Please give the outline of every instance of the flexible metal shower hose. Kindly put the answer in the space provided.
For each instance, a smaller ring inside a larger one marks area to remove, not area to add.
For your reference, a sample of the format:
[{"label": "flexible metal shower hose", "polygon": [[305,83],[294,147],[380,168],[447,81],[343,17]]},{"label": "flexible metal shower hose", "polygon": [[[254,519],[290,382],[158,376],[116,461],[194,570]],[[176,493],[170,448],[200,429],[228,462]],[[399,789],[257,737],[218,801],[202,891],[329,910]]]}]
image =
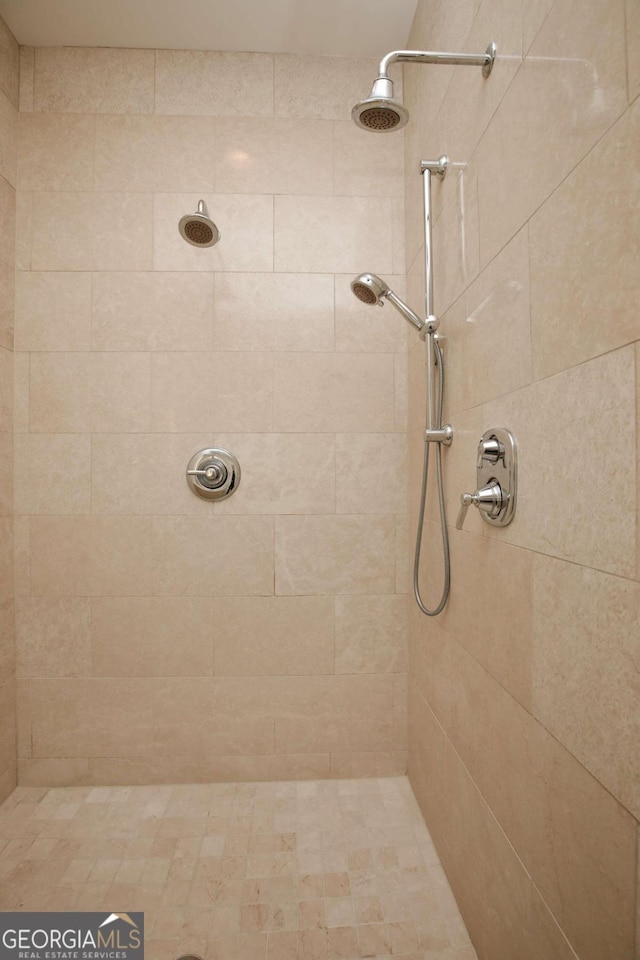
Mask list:
[{"label": "flexible metal shower hose", "polygon": [[[444,584],[440,603],[433,609],[429,609],[422,600],[419,583],[420,560],[426,502],[429,465],[430,442],[425,442],[422,484],[416,540],[414,563],[414,593],[417,604],[424,614],[431,617],[439,615],[446,605],[450,588],[450,552],[445,507],[442,470],[442,443],[436,443],[436,470],[444,560]],[[442,424],[444,389],[444,370],[442,353],[436,337],[434,337],[434,349],[438,371],[438,397],[436,411],[436,428],[441,430]]]}]

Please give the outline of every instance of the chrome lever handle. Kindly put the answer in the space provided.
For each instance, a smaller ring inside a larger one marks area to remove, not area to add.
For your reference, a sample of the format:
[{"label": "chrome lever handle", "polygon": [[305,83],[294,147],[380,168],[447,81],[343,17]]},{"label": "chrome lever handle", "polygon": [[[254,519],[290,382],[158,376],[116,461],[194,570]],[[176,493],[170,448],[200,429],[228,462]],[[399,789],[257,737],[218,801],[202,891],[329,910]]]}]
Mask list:
[{"label": "chrome lever handle", "polygon": [[218,479],[222,472],[218,468],[212,467],[205,469],[199,469],[187,470],[186,473],[189,476],[203,476],[210,480]]},{"label": "chrome lever handle", "polygon": [[463,526],[469,506],[473,505],[492,518],[498,517],[503,506],[503,493],[500,485],[495,479],[492,482],[473,493],[474,494],[466,493],[461,494],[461,506],[456,523],[456,529],[461,530]]},{"label": "chrome lever handle", "polygon": [[456,529],[461,530],[463,526],[469,506],[474,502],[473,495],[468,493],[463,493],[461,496],[461,505],[456,522]]}]

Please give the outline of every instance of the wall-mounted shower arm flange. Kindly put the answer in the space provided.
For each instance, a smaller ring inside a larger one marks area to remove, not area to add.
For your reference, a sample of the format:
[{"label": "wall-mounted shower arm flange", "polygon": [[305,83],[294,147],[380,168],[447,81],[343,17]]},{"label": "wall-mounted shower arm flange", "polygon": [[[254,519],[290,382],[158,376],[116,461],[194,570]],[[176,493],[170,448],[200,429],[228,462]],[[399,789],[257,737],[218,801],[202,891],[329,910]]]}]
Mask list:
[{"label": "wall-mounted shower arm flange", "polygon": [[436,64],[481,66],[483,76],[488,77],[494,65],[496,54],[496,44],[491,41],[483,54],[463,54],[447,52],[399,50],[389,52],[380,62],[378,79],[388,78],[388,69],[391,64],[397,62],[406,62]]},{"label": "wall-mounted shower arm flange", "polygon": [[447,170],[450,165],[450,159],[447,155],[443,155],[437,160],[422,160],[420,163],[420,172],[424,174],[427,171],[429,171],[437,176],[442,181],[446,175]]}]

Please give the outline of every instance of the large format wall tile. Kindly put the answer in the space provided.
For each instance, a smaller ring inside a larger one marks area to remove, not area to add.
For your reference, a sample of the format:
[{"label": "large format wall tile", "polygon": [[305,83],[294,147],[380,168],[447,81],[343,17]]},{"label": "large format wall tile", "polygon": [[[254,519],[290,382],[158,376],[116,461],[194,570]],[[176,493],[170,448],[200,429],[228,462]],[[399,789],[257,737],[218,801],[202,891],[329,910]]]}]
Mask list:
[{"label": "large format wall tile", "polygon": [[152,569],[151,520],[143,517],[33,516],[30,522],[30,547],[29,551],[31,590],[32,596],[55,597],[94,596],[150,596],[152,591]]},{"label": "large format wall tile", "polygon": [[280,196],[275,198],[275,270],[289,272],[330,273],[351,271],[358,273],[366,271],[385,275],[394,272],[393,202],[386,198],[380,198],[374,203],[366,197],[296,197]]},{"label": "large format wall tile", "polygon": [[95,756],[111,757],[144,756],[152,753],[154,731],[152,689],[149,681],[144,679],[120,679],[77,679],[20,681],[20,691],[23,728],[28,735],[32,749],[23,748],[21,756],[69,758]]},{"label": "large format wall tile", "polygon": [[[437,124],[438,134],[446,145],[446,150],[455,160],[473,151],[510,85],[521,63],[523,52],[523,20],[526,16],[526,8],[537,1],[533,0],[520,6],[508,0],[486,0],[481,5],[464,45],[465,51],[475,53],[486,49],[489,39],[496,44],[497,54],[490,76],[483,82],[478,81],[477,71],[469,69],[456,70],[451,84],[438,114]],[[462,102],[465,106],[465,110],[455,109]]]},{"label": "large format wall tile", "polygon": [[12,431],[13,409],[13,355],[11,351],[0,347],[0,432],[10,434]]},{"label": "large format wall tile", "polygon": [[442,212],[433,225],[433,243],[438,252],[434,257],[434,308],[439,315],[446,311],[479,273],[478,197],[478,176],[475,164],[464,164],[460,170],[453,170],[450,175],[456,182],[444,204]]},{"label": "large format wall tile", "polygon": [[211,443],[209,431],[200,434],[96,433],[91,438],[91,456],[90,495],[92,513],[98,514],[163,515],[195,514],[211,516],[213,504],[193,495],[188,486],[185,473],[187,464],[193,455]]},{"label": "large format wall tile", "polygon": [[19,598],[16,603],[17,676],[23,678],[87,677],[91,671],[91,652],[90,637],[91,607],[89,598]]},{"label": "large format wall tile", "polygon": [[93,675],[97,677],[200,677],[213,675],[213,638],[211,600],[205,597],[115,597],[111,598],[93,598],[90,602],[90,622],[87,632],[90,645]]},{"label": "large format wall tile", "polygon": [[214,278],[214,296],[213,300],[214,322],[213,331],[215,350],[227,350],[332,351],[334,344],[334,277],[328,274],[244,273],[217,273]]},{"label": "large format wall tile", "polygon": [[36,434],[16,434],[14,447],[16,481],[14,492],[14,505],[16,514],[86,514],[91,512],[91,439],[86,435]]},{"label": "large format wall tile", "polygon": [[639,734],[637,669],[638,665],[637,635],[640,604],[640,585],[586,568],[536,555],[533,568],[534,632],[532,667],[532,711],[554,736],[637,817],[640,812],[640,775],[636,746]]},{"label": "large format wall tile", "polygon": [[18,108],[21,113],[32,112],[34,104],[35,54],[35,47],[19,46],[19,103]]},{"label": "large format wall tile", "polygon": [[[636,576],[636,542],[633,518],[636,510],[636,467],[628,452],[635,444],[634,351],[632,347],[612,352],[483,407],[485,423],[506,423],[519,441],[519,481],[517,513],[510,527],[486,529],[485,533],[534,550],[624,576]],[[593,451],[597,448],[599,457],[607,461],[607,471],[594,470]],[[610,476],[616,476],[615,489],[611,487]],[[583,486],[588,476],[588,490]]]},{"label": "large format wall tile", "polygon": [[307,120],[266,119],[258,118],[229,118],[216,121],[216,143],[211,155],[215,172],[217,192],[223,193],[331,195],[333,191],[333,127],[331,123]]},{"label": "large format wall tile", "polygon": [[247,597],[241,598],[216,598],[213,602],[213,628],[215,655],[215,672],[217,676],[302,676],[310,674],[327,674],[333,671],[334,645],[334,614],[333,599],[329,597]]},{"label": "large format wall tile", "polygon": [[523,55],[527,54],[529,49],[549,12],[553,6],[555,0],[531,0],[527,4],[522,6],[523,50]]},{"label": "large format wall tile", "polygon": [[[21,113],[19,120],[20,145],[18,171],[18,185],[21,190],[58,191],[84,191],[93,189],[95,146],[95,118],[91,116],[75,116],[64,114]],[[131,189],[126,184],[121,189]]]},{"label": "large format wall tile", "polygon": [[376,199],[381,196],[390,196],[402,199],[404,194],[403,183],[404,138],[402,134],[396,134],[390,138],[382,137],[380,146],[376,143],[375,152],[371,148],[371,137],[368,131],[362,130],[345,118],[342,122],[334,123],[334,188],[336,195],[370,196]]},{"label": "large format wall tile", "polygon": [[335,677],[281,678],[274,681],[275,736],[277,752],[316,752],[323,749],[340,752],[393,749],[393,678],[389,676],[339,676]]},{"label": "large format wall tile", "polygon": [[195,116],[273,116],[273,56],[257,53],[232,53],[203,51],[159,50],[156,54],[155,112],[161,114]]},{"label": "large format wall tile", "polygon": [[0,17],[0,88],[8,98],[14,108],[18,108],[19,80],[19,46],[15,38],[3,20]]},{"label": "large format wall tile", "polygon": [[5,94],[0,89],[0,176],[7,180],[9,184],[15,188],[17,184],[17,161],[18,149],[17,136],[18,114],[15,108]]},{"label": "large format wall tile", "polygon": [[33,218],[31,246],[31,267],[35,270],[143,270],[151,268],[152,248],[151,236],[152,224],[152,199],[150,195],[121,193],[110,193],[109,202],[96,211],[96,197],[90,193],[40,193],[33,196],[37,215]]},{"label": "large format wall tile", "polygon": [[393,358],[388,356],[344,354],[281,354],[275,355],[274,410],[274,428],[281,431],[294,432],[323,432],[341,430],[363,432],[393,431],[393,402],[394,380]]},{"label": "large format wall tile", "polygon": [[[216,142],[214,121],[207,118],[181,117],[158,117],[107,116],[95,118],[95,175],[94,187],[96,191],[180,192],[193,191],[214,192],[214,161]],[[107,196],[102,202],[109,203]]]},{"label": "large format wall tile", "polygon": [[0,260],[0,346],[12,349],[14,338],[15,289],[15,274],[14,265],[6,263]]},{"label": "large format wall tile", "polygon": [[[10,681],[0,685],[0,770],[4,775],[15,765],[16,717],[16,691],[14,682]],[[6,795],[7,789],[4,782],[2,786],[2,793]]]},{"label": "large format wall tile", "polygon": [[157,353],[152,359],[153,396],[152,400],[153,428],[157,432],[227,431],[268,432],[272,427],[273,360],[269,353],[203,353]]},{"label": "large format wall tile", "polygon": [[272,595],[274,591],[273,571],[274,540],[272,519],[260,517],[237,517],[195,518],[183,517],[154,517],[153,522],[153,594],[159,596],[257,596]]},{"label": "large format wall tile", "polygon": [[454,642],[425,637],[430,646],[429,700],[440,722],[450,731],[451,740],[529,873],[580,956],[596,959],[628,956],[633,929],[635,851],[630,839],[636,828],[633,819],[611,795],[562,747]]},{"label": "large format wall tile", "polygon": [[203,351],[212,349],[213,311],[213,278],[206,274],[167,272],[134,272],[96,273],[89,280],[92,285],[91,345],[93,350]]},{"label": "large format wall tile", "polygon": [[367,96],[376,75],[377,63],[371,60],[357,60],[342,58],[301,56],[282,54],[275,57],[275,116],[280,117],[290,117],[314,119],[347,120],[354,102]]},{"label": "large format wall tile", "polygon": [[[557,0],[482,139],[477,154],[480,210],[481,263],[485,265],[535,211],[624,110],[627,102],[623,0],[591,0],[588,17],[574,16],[575,0]],[[545,149],[544,144],[553,144],[553,149]]]},{"label": "large format wall tile", "polygon": [[30,384],[29,425],[33,433],[81,433],[95,431],[134,433],[149,430],[151,426],[151,363],[149,354],[133,353],[40,353],[31,355]]},{"label": "large format wall tile", "polygon": [[36,48],[35,66],[34,107],[36,111],[59,113],[153,113],[154,93],[154,71],[155,53],[150,50],[62,47]]},{"label": "large format wall tile", "polygon": [[337,596],[335,600],[335,652],[336,672],[347,674],[399,673],[406,669],[407,605],[406,596]]},{"label": "large format wall tile", "polygon": [[529,276],[529,249],[526,228],[512,240],[449,311],[443,324],[447,338],[447,405],[452,412],[464,411],[496,396],[507,394],[531,382],[531,350]]},{"label": "large format wall tile", "polygon": [[212,756],[257,755],[274,753],[273,693],[270,685],[262,678],[230,678],[210,680],[190,680],[166,679],[154,688],[153,702],[154,716],[154,736],[153,753],[162,756]]},{"label": "large format wall tile", "polygon": [[235,434],[215,433],[216,444],[233,452],[241,464],[241,484],[234,496],[215,505],[215,512],[219,514],[325,514],[334,512],[336,501],[336,455],[334,435],[301,434]]},{"label": "large format wall tile", "polygon": [[0,217],[4,227],[0,235],[0,261],[12,266],[15,261],[16,208],[16,196],[15,189],[4,179],[0,177]]},{"label": "large format wall tile", "polygon": [[631,102],[640,92],[640,56],[639,51],[640,25],[640,11],[635,0],[626,0],[627,58],[628,84],[628,95]]},{"label": "large format wall tile", "polygon": [[[419,695],[412,695],[413,715],[428,735],[422,739],[423,752],[413,759],[412,776],[418,782],[425,756],[430,762],[420,781],[419,799],[423,809],[437,797],[437,806],[432,807],[442,822],[437,837],[438,852],[449,877],[455,888],[457,901],[470,927],[479,957],[518,957],[524,960],[574,960],[575,955],[480,792],[426,704]],[[434,781],[441,787],[441,795],[431,789]]]},{"label": "large format wall tile", "polygon": [[341,434],[336,434],[336,512],[343,514],[357,514],[403,513],[406,506],[407,445],[405,434]]},{"label": "large format wall tile", "polygon": [[[640,102],[636,101],[534,216],[530,225],[531,265],[531,313],[535,377],[543,377],[637,339],[640,331],[636,310],[640,286],[636,269],[640,247],[640,228],[635,213],[640,197],[637,172],[628,159],[640,151]],[[606,164],[607,176],[601,177]]]},{"label": "large format wall tile", "polygon": [[[533,632],[537,614],[533,598],[533,557],[530,551],[514,547],[509,544],[467,532],[451,531],[452,567],[455,571],[448,604],[439,622],[475,659],[528,710],[532,699],[532,664]],[[471,595],[474,599],[473,605],[468,602]]]},{"label": "large format wall tile", "polygon": [[78,351],[91,349],[91,311],[92,281],[91,274],[79,272],[49,272],[19,271],[16,276],[15,350],[20,351]]},{"label": "large format wall tile", "polygon": [[283,516],[276,518],[276,593],[287,595],[393,593],[395,588],[395,522],[393,517],[332,516],[304,517]]},{"label": "large format wall tile", "polygon": [[14,462],[13,437],[10,432],[0,433],[0,517],[11,518],[13,511],[14,485]]}]

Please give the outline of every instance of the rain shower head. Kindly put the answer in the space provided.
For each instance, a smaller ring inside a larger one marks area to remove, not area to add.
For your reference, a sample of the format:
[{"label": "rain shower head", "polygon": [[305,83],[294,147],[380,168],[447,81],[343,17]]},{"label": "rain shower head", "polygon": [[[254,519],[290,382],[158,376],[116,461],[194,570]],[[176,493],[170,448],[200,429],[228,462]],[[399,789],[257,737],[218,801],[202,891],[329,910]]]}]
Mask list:
[{"label": "rain shower head", "polygon": [[354,122],[363,129],[376,132],[387,132],[402,128],[409,120],[409,113],[402,103],[394,97],[393,83],[388,74],[389,66],[395,62],[433,63],[456,65],[468,65],[481,66],[483,77],[488,77],[492,70],[496,55],[496,46],[492,41],[482,55],[400,50],[388,53],[380,63],[378,76],[374,83],[369,97],[359,102],[352,108],[351,115]]},{"label": "rain shower head", "polygon": [[355,278],[351,283],[351,290],[360,301],[369,305],[383,305],[383,299],[388,300],[403,317],[420,331],[425,325],[425,321],[421,320],[408,305],[391,290],[384,280],[373,274],[365,273]]},{"label": "rain shower head", "polygon": [[359,102],[352,108],[351,115],[356,125],[364,129],[379,132],[384,132],[399,129],[405,125],[409,118],[409,113],[402,103],[394,98],[393,83],[389,78],[379,77],[374,83],[369,97]]},{"label": "rain shower head", "polygon": [[210,217],[204,200],[200,200],[196,213],[183,216],[179,222],[179,232],[186,241],[195,246],[204,247],[209,247],[217,243],[221,236],[217,227]]}]

